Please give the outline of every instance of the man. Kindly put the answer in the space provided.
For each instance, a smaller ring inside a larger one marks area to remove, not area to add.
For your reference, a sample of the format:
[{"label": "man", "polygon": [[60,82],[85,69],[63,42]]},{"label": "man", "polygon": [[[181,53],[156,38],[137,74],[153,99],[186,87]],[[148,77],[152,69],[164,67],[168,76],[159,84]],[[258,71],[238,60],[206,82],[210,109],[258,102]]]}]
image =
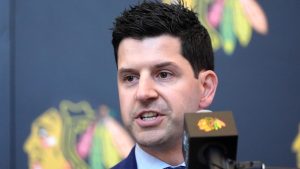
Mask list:
[{"label": "man", "polygon": [[206,30],[199,22],[195,13],[184,7],[181,3],[168,5],[158,2],[144,2],[124,11],[120,17],[116,18],[113,29],[113,36],[112,43],[114,48],[115,56],[118,72],[118,85],[120,105],[122,118],[125,125],[129,130],[136,141],[136,145],[127,158],[112,168],[115,169],[154,169],[171,168],[181,166],[185,166],[182,150],[183,123],[184,113],[189,112],[195,112],[207,108],[212,102],[218,82],[216,74],[214,72],[214,63],[213,52],[209,35]]}]

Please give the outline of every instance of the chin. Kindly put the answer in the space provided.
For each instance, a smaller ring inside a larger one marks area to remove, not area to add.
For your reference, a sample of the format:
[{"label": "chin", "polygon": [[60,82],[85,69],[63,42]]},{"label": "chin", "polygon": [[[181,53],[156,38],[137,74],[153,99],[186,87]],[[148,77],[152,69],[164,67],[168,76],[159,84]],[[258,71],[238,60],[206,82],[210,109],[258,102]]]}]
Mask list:
[{"label": "chin", "polygon": [[156,140],[152,139],[139,139],[141,140],[137,140],[137,143],[142,146],[145,147],[155,147],[161,144],[160,140],[154,139]]},{"label": "chin", "polygon": [[155,133],[146,132],[142,134],[140,133],[134,138],[136,138],[136,142],[140,145],[146,147],[159,147],[167,143],[168,141],[166,140],[168,140],[165,134],[163,135]]}]

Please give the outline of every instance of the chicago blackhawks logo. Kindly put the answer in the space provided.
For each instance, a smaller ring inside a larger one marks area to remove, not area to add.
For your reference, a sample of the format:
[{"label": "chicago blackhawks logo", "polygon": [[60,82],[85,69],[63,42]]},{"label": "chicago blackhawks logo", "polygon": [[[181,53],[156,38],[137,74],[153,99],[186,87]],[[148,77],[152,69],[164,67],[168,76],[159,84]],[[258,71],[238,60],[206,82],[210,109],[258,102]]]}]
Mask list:
[{"label": "chicago blackhawks logo", "polygon": [[206,132],[215,131],[220,129],[227,126],[226,125],[223,121],[222,121],[216,118],[212,117],[206,117],[204,118],[203,118],[199,120],[197,126],[198,124],[199,129]]},{"label": "chicago blackhawks logo", "polygon": [[[183,0],[183,4],[196,12],[200,21],[207,29],[211,37],[214,50],[223,49],[226,55],[232,55],[238,43],[243,47],[247,47],[251,39],[252,35],[254,31],[258,33],[263,35],[267,34],[268,30],[268,23],[267,18],[264,11],[261,7],[257,1],[253,0]],[[162,0],[163,2],[168,3],[176,3],[178,0]]]}]

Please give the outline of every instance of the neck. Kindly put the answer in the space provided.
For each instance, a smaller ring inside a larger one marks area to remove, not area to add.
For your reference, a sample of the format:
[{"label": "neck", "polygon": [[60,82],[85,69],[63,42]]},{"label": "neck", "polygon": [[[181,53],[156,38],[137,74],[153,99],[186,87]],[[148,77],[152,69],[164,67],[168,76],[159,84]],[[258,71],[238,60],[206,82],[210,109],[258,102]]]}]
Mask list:
[{"label": "neck", "polygon": [[144,151],[162,161],[163,161],[168,164],[174,166],[178,165],[184,162],[184,160],[182,150],[182,146],[181,142],[177,144],[172,146],[168,146],[152,147],[148,147],[141,145],[139,145]]}]

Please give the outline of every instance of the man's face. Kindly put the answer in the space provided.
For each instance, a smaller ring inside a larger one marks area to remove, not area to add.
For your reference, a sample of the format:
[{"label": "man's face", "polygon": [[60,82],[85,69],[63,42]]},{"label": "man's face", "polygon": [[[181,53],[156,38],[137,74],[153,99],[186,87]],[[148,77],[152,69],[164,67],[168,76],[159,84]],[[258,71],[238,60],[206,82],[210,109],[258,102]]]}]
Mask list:
[{"label": "man's face", "polygon": [[183,114],[186,112],[193,112],[198,111],[200,98],[202,93],[199,80],[194,77],[194,73],[190,64],[181,54],[181,44],[179,38],[166,35],[148,38],[140,40],[129,38],[122,40],[119,46],[118,53],[118,84],[121,112],[124,123],[128,128],[136,140],[141,146],[148,147],[165,148],[181,145],[183,129]]}]

